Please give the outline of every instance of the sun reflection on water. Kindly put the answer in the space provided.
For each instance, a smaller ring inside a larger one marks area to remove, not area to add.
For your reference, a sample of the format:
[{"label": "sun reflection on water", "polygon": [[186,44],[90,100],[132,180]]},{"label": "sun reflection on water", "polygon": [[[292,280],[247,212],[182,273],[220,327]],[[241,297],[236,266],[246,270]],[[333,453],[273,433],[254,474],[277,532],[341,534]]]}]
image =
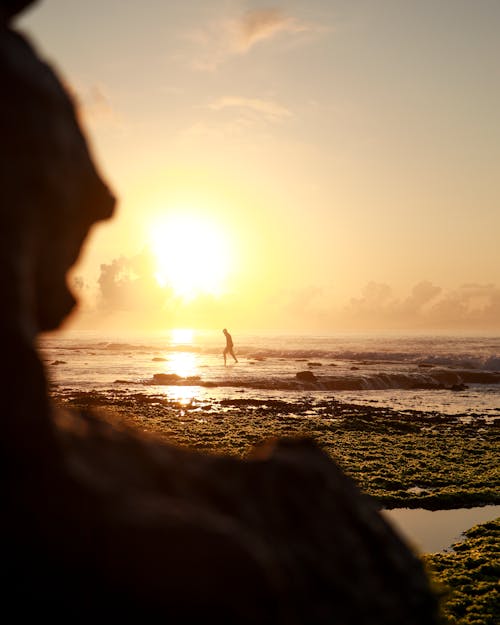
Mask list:
[{"label": "sun reflection on water", "polygon": [[189,377],[197,374],[197,358],[196,354],[188,352],[178,352],[170,354],[170,356],[167,365],[170,373],[174,373],[181,377]]},{"label": "sun reflection on water", "polygon": [[189,405],[194,399],[199,399],[200,393],[200,388],[196,386],[179,386],[175,387],[170,387],[168,391],[168,397],[172,400],[178,402],[180,405],[185,406]]}]

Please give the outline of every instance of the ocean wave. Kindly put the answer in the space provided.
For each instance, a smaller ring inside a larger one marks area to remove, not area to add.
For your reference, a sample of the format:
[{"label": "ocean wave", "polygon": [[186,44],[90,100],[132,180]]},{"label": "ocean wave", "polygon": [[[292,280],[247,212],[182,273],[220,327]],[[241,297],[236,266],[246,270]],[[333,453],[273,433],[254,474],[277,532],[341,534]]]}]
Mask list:
[{"label": "ocean wave", "polygon": [[500,357],[496,356],[493,356],[485,360],[483,368],[487,370],[496,371],[500,371]]},{"label": "ocean wave", "polygon": [[391,389],[414,390],[437,390],[441,389],[464,390],[467,384],[478,384],[493,385],[500,384],[500,373],[472,370],[437,370],[430,373],[379,373],[371,375],[350,375],[340,376],[318,375],[300,376],[300,374],[278,377],[254,377],[250,378],[238,377],[224,378],[216,380],[203,379],[199,376],[182,377],[176,374],[156,374],[150,379],[142,382],[147,385],[172,386],[231,387],[236,387],[269,390],[325,390],[329,391],[358,390],[387,390]]},{"label": "ocean wave", "polygon": [[[312,361],[331,366],[347,363],[355,365],[400,364],[413,365],[423,367],[449,367],[447,368],[500,372],[500,355],[497,350],[498,343],[480,346],[476,352],[471,345],[462,349],[456,346],[446,350],[438,346],[435,351],[430,345],[416,344],[405,346],[400,342],[396,345],[383,346],[379,349],[361,348],[339,348],[331,345],[317,346],[305,346],[275,345],[267,347],[244,344],[237,346],[237,355],[257,362],[281,360],[293,362]],[[56,349],[61,352],[108,353],[118,356],[122,354],[149,354],[153,357],[165,356],[170,352],[197,353],[203,355],[221,355],[222,346],[202,344],[172,345],[167,342],[163,344],[159,341],[154,343],[119,341],[86,341],[67,344],[54,342],[44,344],[44,351]]]},{"label": "ocean wave", "polygon": [[[360,364],[412,364],[424,366],[438,366],[465,369],[469,369],[489,371],[500,371],[500,356],[496,355],[481,356],[469,353],[459,354],[435,354],[424,352],[396,351],[379,351],[345,350],[341,351],[314,349],[270,349],[250,350],[241,349],[238,353],[251,360],[261,361],[266,360],[280,360],[301,361],[314,360],[319,361],[323,364],[334,364],[344,361]],[[218,353],[219,350],[206,350],[210,353]]]}]

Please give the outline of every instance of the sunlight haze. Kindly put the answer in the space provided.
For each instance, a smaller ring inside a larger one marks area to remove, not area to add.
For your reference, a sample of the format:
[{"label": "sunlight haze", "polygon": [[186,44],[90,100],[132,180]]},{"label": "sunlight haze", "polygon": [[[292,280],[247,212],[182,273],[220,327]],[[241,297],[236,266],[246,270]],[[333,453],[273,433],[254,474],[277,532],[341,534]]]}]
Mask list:
[{"label": "sunlight haze", "polygon": [[326,331],[383,329],[492,331],[500,329],[500,37],[500,2],[493,0],[379,0],[294,0],[277,2],[185,0],[181,3],[154,1],[44,0],[17,19],[17,27],[31,37],[41,55],[53,64],[78,101],[81,120],[101,171],[119,200],[114,219],[94,227],[70,279],[81,304],[67,324],[72,327],[148,327],[277,329]]}]

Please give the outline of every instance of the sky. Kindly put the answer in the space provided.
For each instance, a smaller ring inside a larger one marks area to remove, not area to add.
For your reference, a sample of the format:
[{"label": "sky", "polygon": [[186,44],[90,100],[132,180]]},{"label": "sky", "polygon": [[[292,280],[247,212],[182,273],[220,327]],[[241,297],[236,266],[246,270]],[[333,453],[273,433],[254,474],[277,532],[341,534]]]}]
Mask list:
[{"label": "sky", "polygon": [[232,0],[106,0],[42,0],[16,20],[15,27],[26,34],[72,92],[96,162],[119,201],[114,219],[94,226],[69,280],[81,303],[66,325],[75,328],[223,327],[318,332],[387,330],[499,332],[500,326],[500,1],[492,0],[298,0],[267,2]]}]

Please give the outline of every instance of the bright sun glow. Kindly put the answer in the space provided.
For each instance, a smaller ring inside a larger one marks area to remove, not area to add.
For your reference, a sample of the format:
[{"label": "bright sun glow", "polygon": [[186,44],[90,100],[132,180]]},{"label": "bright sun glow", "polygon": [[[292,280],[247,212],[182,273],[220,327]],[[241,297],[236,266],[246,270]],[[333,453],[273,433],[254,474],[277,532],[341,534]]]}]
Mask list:
[{"label": "bright sun glow", "polygon": [[182,377],[187,377],[195,375],[197,370],[197,359],[195,354],[186,352],[180,352],[171,355],[168,365],[170,371]]},{"label": "bright sun glow", "polygon": [[171,337],[171,343],[174,345],[183,345],[192,344],[193,340],[194,333],[192,329],[184,328],[175,328],[170,331]]},{"label": "bright sun glow", "polygon": [[170,286],[177,295],[189,300],[201,294],[219,295],[223,290],[229,267],[229,253],[228,244],[223,232],[215,223],[196,216],[183,214],[170,217],[155,223],[151,230],[151,243],[157,265],[156,279],[161,286]]}]

